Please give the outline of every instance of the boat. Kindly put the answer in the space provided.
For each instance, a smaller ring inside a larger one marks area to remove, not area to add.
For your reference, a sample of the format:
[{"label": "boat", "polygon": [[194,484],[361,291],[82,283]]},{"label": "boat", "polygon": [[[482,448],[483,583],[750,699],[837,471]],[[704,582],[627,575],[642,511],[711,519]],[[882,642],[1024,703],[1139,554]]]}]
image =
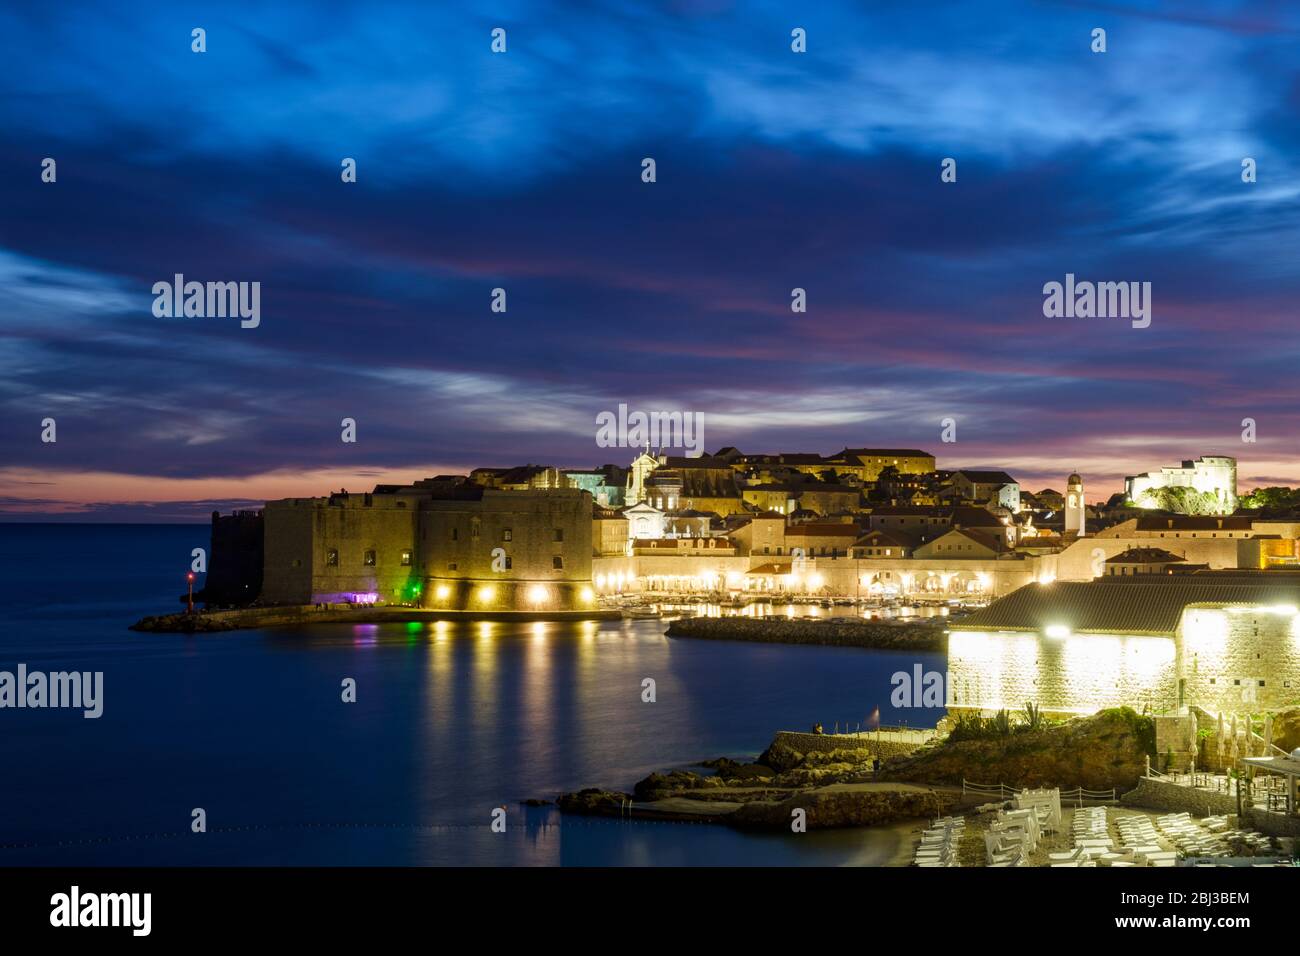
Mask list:
[{"label": "boat", "polygon": [[633,619],[657,619],[662,617],[662,613],[657,607],[635,607],[633,608],[623,608],[621,612],[622,618]]}]

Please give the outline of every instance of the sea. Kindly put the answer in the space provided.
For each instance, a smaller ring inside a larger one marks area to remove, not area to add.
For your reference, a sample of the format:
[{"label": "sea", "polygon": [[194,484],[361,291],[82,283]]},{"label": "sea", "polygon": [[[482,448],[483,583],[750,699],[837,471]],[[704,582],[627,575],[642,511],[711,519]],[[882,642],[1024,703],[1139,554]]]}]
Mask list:
[{"label": "sea", "polygon": [[[103,672],[102,717],[88,720],[81,710],[0,708],[0,866],[232,865],[461,866],[830,866],[881,863],[897,849],[898,833],[885,827],[759,835],[714,825],[587,818],[522,803],[590,786],[626,790],[651,771],[685,767],[715,756],[753,759],[778,730],[864,726],[877,707],[882,723],[933,726],[942,710],[891,708],[891,674],[944,667],[943,655],[667,638],[663,620],[510,623],[471,621],[377,625],[329,624],[189,636],[132,632],[127,626],[142,616],[179,610],[193,548],[208,548],[208,525],[0,524],[0,670]],[[645,679],[654,680],[654,702],[644,700]],[[356,701],[343,700],[350,681]]]}]

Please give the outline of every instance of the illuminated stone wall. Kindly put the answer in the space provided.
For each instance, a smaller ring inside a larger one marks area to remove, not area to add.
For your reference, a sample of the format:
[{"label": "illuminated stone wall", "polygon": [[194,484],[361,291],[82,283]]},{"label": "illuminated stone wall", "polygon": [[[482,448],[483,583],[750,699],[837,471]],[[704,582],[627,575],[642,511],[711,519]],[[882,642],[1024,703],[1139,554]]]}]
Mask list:
[{"label": "illuminated stone wall", "polygon": [[320,602],[334,603],[383,601],[390,603],[413,599],[412,582],[416,583],[415,518],[419,496],[365,493],[269,502],[267,508],[263,599],[268,603],[306,604]]},{"label": "illuminated stone wall", "polygon": [[435,500],[423,502],[420,517],[420,569],[424,580],[422,604],[431,608],[474,611],[526,610],[549,611],[595,607],[592,583],[593,526],[590,495],[574,488],[523,492],[484,491],[481,500]]},{"label": "illuminated stone wall", "polygon": [[1240,532],[1229,538],[1230,533],[1200,532],[1179,532],[1116,536],[1103,532],[1079,539],[1057,554],[1044,556],[1038,559],[1039,580],[1086,581],[1104,574],[1104,561],[1134,547],[1159,547],[1183,557],[1189,564],[1205,564],[1214,570],[1261,566],[1259,552],[1261,542],[1240,536]]},{"label": "illuminated stone wall", "polygon": [[1212,712],[1255,712],[1300,702],[1300,620],[1294,606],[1259,608],[1189,608],[1185,611],[1178,641],[1178,678],[1184,681],[1186,701]]},{"label": "illuminated stone wall", "polygon": [[950,708],[996,711],[1000,709],[1018,710],[1031,700],[1047,713],[1078,714],[1121,705],[1160,711],[1176,704],[1175,642],[1169,638],[1094,634],[1079,634],[1054,639],[1030,632],[983,632],[954,630],[949,637],[948,687]]},{"label": "illuminated stone wall", "polygon": [[1154,489],[1184,487],[1212,495],[1217,499],[1220,513],[1231,514],[1237,506],[1236,482],[1237,474],[1236,460],[1230,457],[1208,456],[1183,463],[1182,467],[1165,467],[1158,470],[1126,478],[1126,497],[1140,507],[1152,507],[1147,502],[1147,494]]},{"label": "illuminated stone wall", "polygon": [[313,558],[312,535],[312,515],[316,499],[287,499],[267,502],[263,510],[264,520],[264,555],[261,600],[271,604],[310,604]]}]

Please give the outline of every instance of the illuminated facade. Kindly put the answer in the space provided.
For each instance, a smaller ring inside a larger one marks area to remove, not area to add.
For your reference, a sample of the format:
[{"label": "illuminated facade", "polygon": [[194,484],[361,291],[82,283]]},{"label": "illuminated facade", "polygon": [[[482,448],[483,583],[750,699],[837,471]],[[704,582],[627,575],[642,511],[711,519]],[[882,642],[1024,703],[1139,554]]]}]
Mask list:
[{"label": "illuminated facade", "polygon": [[594,607],[591,573],[594,522],[591,495],[576,489],[506,491],[461,484],[450,488],[381,486],[371,493],[271,501],[263,509],[265,525],[262,601],[269,604],[405,604],[456,611],[569,611]]},{"label": "illuminated facade", "polygon": [[1126,498],[1140,508],[1162,508],[1165,503],[1160,492],[1167,489],[1186,489],[1199,495],[1198,500],[1204,503],[1205,510],[1191,513],[1231,514],[1237,507],[1236,479],[1237,465],[1235,458],[1223,456],[1206,456],[1195,460],[1183,461],[1181,467],[1167,467],[1140,475],[1127,477],[1125,481]]},{"label": "illuminated facade", "polygon": [[951,709],[990,712],[1036,703],[1045,713],[1074,715],[1124,705],[1157,713],[1192,704],[1212,712],[1258,710],[1294,703],[1300,692],[1300,621],[1297,612],[1300,584],[1289,575],[1248,577],[1190,575],[1029,586],[989,606],[953,628],[949,636],[949,705]]}]

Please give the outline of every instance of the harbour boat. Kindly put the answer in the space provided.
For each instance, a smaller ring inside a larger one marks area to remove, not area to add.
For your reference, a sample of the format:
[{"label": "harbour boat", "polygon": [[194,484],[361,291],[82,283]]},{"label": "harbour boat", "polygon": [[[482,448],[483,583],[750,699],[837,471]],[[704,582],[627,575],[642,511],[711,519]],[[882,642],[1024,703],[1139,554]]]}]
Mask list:
[{"label": "harbour boat", "polygon": [[634,619],[657,619],[662,617],[662,612],[656,607],[636,607],[634,608],[623,608],[621,614],[623,618]]}]

